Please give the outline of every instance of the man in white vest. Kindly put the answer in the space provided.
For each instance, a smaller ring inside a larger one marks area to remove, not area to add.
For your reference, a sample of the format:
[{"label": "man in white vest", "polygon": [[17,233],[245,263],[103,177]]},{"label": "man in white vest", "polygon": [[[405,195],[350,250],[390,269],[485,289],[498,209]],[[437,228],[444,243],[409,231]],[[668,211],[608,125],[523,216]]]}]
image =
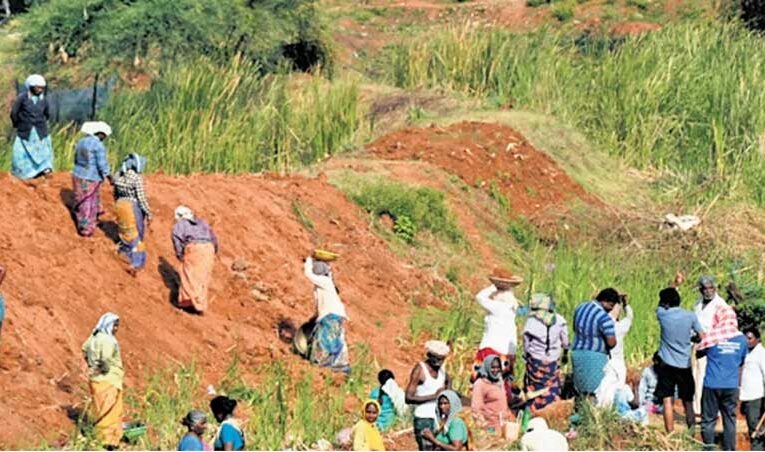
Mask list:
[{"label": "man in white vest", "polygon": [[434,445],[422,436],[424,430],[436,431],[436,407],[438,396],[443,390],[451,388],[451,380],[443,366],[445,360],[450,351],[449,347],[445,342],[434,340],[426,341],[426,360],[418,363],[412,370],[405,394],[407,404],[414,405],[413,414],[413,422],[415,438],[417,442],[419,450],[433,450]]}]

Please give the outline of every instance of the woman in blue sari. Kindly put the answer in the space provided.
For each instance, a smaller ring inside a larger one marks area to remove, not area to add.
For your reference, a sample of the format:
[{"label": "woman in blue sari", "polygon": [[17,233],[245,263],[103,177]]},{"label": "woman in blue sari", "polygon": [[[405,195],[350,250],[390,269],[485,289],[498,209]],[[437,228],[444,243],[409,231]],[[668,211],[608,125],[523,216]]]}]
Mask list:
[{"label": "woman in blue sari", "polygon": [[50,116],[48,101],[45,95],[46,81],[41,75],[34,74],[28,77],[25,83],[25,91],[17,97],[12,107],[10,115],[13,127],[16,131],[16,137],[13,144],[12,155],[12,174],[21,179],[32,179],[41,176],[49,176],[53,168],[53,151],[47,123]]}]

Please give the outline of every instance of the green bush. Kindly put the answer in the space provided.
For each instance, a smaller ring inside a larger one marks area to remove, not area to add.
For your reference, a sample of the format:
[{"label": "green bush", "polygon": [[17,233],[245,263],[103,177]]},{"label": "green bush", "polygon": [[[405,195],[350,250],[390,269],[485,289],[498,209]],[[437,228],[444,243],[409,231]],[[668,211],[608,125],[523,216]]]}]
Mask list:
[{"label": "green bush", "polygon": [[552,9],[552,13],[555,18],[561,22],[567,21],[573,18],[574,14],[574,8],[572,4],[568,2],[564,2],[559,4],[554,5]]},{"label": "green bush", "polygon": [[48,72],[48,66],[60,64],[62,51],[91,70],[140,64],[145,60],[159,68],[164,61],[203,55],[225,61],[238,52],[255,62],[262,71],[273,71],[285,57],[302,70],[307,56],[327,70],[332,65],[328,37],[314,0],[222,0],[201,2],[194,0],[51,0],[44,5],[35,7],[21,19],[20,29],[24,31],[20,60],[31,69]]},{"label": "green bush", "polygon": [[381,178],[372,178],[357,176],[349,176],[345,183],[341,183],[341,187],[349,196],[352,200],[368,212],[376,216],[387,214],[395,220],[394,232],[407,242],[412,243],[418,231],[428,230],[433,233],[454,243],[462,242],[463,237],[452,214],[446,206],[444,193],[430,188],[410,186],[399,182],[388,181]]}]

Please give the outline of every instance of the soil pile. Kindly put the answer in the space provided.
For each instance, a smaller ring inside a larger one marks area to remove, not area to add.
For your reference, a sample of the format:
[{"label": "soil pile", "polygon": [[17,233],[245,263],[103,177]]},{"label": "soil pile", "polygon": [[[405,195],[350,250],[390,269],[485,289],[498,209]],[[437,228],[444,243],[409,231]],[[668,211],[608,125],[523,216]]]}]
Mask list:
[{"label": "soil pile", "polygon": [[[371,232],[364,214],[322,178],[203,175],[186,177],[148,176],[147,183],[150,203],[156,217],[147,238],[149,257],[146,269],[133,280],[115,254],[116,229],[109,186],[102,190],[107,212],[103,228],[91,240],[78,237],[67,206],[72,202],[70,175],[59,174],[33,188],[5,174],[0,176],[0,261],[9,268],[3,288],[8,312],[0,345],[0,412],[6,413],[0,435],[0,444],[6,448],[25,440],[29,446],[38,437],[65,436],[73,430],[65,408],[82,401],[85,384],[80,347],[101,314],[110,310],[121,315],[120,339],[129,387],[141,387],[145,377],[155,369],[196,359],[204,374],[203,384],[216,383],[236,348],[246,370],[254,371],[257,364],[275,359],[298,360],[277,338],[276,323],[284,316],[301,323],[314,312],[312,288],[303,274],[302,259],[316,246],[327,247],[342,254],[333,271],[351,320],[348,331],[349,343],[366,342],[380,365],[390,367],[397,375],[406,375],[421,351],[400,349],[396,338],[408,336],[409,299],[428,303],[431,278],[405,264],[388,250],[388,246]],[[213,226],[222,245],[215,267],[209,312],[202,316],[188,315],[172,305],[177,290],[178,266],[170,239],[174,208],[183,202]]]},{"label": "soil pile", "polygon": [[588,193],[562,170],[552,158],[536,149],[519,133],[504,125],[477,122],[462,122],[444,128],[433,125],[427,128],[411,128],[402,130],[383,137],[368,146],[367,150],[380,158],[392,160],[422,160],[435,165],[450,173],[459,176],[465,183],[490,191],[499,190],[508,202],[511,215],[534,216],[550,206],[563,206],[573,199],[580,199],[586,202],[598,202],[594,196]]}]

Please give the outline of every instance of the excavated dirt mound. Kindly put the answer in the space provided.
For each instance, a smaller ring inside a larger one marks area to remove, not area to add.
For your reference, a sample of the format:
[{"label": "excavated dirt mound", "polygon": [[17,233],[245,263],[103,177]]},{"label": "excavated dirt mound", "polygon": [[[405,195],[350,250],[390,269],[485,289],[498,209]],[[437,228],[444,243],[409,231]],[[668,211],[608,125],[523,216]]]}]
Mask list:
[{"label": "excavated dirt mound", "polygon": [[433,125],[427,128],[411,128],[402,130],[383,137],[368,146],[367,150],[380,158],[391,160],[421,160],[431,163],[460,178],[468,184],[490,190],[495,187],[507,198],[510,214],[533,217],[549,207],[562,206],[574,199],[580,199],[586,202],[599,202],[594,196],[588,193],[572,179],[546,154],[537,150],[519,133],[504,125],[477,122],[462,122],[444,128]]},{"label": "excavated dirt mound", "polygon": [[[72,200],[70,175],[57,173],[51,180],[32,188],[6,174],[0,176],[0,262],[8,267],[8,277],[0,289],[6,297],[8,313],[0,343],[0,412],[5,413],[0,439],[0,447],[9,447],[24,440],[29,446],[38,438],[63,437],[72,431],[65,409],[82,401],[84,382],[80,347],[101,314],[112,310],[123,318],[119,334],[129,387],[142,387],[146,375],[154,369],[195,360],[204,373],[203,386],[216,383],[235,348],[245,368],[254,373],[256,364],[275,359],[297,360],[286,345],[277,340],[276,323],[283,315],[299,323],[310,316],[314,308],[310,284],[302,274],[302,260],[315,245],[327,246],[343,255],[334,266],[336,280],[349,312],[349,343],[366,342],[380,365],[389,367],[399,375],[407,375],[420,350],[402,349],[396,339],[408,335],[409,299],[428,303],[432,279],[401,262],[369,228],[366,216],[322,178],[198,175],[187,177],[149,176],[147,181],[150,202],[156,217],[147,238],[149,257],[147,267],[134,280],[115,256],[113,203],[107,187],[103,191],[107,212],[105,226],[91,240],[78,237],[67,207]],[[170,240],[174,207],[181,203],[190,206],[199,216],[208,220],[219,235],[222,250],[215,265],[210,310],[202,317],[179,312],[171,303],[177,284],[177,264]]]}]

